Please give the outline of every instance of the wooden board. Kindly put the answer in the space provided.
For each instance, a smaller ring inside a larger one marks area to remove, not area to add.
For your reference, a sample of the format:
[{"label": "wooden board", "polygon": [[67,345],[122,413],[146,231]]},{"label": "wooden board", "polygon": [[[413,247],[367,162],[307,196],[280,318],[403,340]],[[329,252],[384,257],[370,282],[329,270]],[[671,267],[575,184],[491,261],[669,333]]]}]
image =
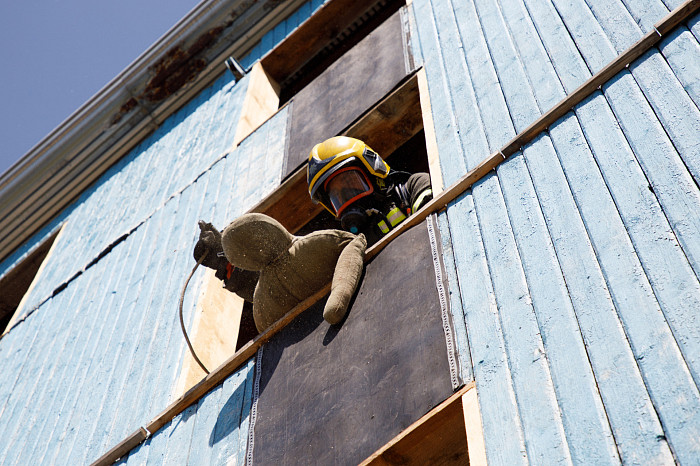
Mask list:
[{"label": "wooden board", "polygon": [[363,281],[346,321],[339,327],[331,327],[321,319],[323,301],[311,308],[270,340],[264,347],[255,432],[254,463],[259,464],[313,464],[358,463],[452,394],[445,341],[426,225],[422,223],[401,235],[368,265]]},{"label": "wooden board", "polygon": [[473,381],[470,385],[461,389],[417,421],[364,461],[361,466],[405,465],[468,464],[467,433],[465,427],[465,418],[462,399],[466,392],[475,392]]},{"label": "wooden board", "polygon": [[377,0],[335,0],[324,5],[321,9],[308,19],[283,41],[262,59],[263,66],[273,79],[280,82],[290,76],[337,38],[337,35],[376,4]]},{"label": "wooden board", "polygon": [[284,176],[292,173],[307,160],[308,155],[313,146],[329,137],[339,134],[355,120],[396,86],[407,74],[404,53],[397,53],[400,47],[404,47],[403,41],[401,14],[397,12],[374,31],[339,59],[293,98]]}]

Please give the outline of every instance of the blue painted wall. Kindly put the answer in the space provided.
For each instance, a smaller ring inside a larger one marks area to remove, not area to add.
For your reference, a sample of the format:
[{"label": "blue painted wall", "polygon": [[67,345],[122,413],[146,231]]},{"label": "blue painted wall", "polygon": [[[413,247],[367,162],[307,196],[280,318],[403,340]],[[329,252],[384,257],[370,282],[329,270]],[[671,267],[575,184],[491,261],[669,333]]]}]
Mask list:
[{"label": "blue painted wall", "polygon": [[[700,15],[692,18],[450,205],[439,218],[463,378],[477,383],[488,460],[492,465],[545,464],[694,463],[700,456],[700,323],[696,314],[700,306],[700,144]],[[230,148],[247,82],[232,83],[226,75],[173,116],[114,167],[51,224],[0,265],[2,276],[60,225],[66,225],[39,283],[22,312],[27,317],[0,341],[0,464],[81,463],[94,459],[162,410],[169,403],[185,350],[177,323],[176,304],[182,281],[191,266],[198,218],[221,226],[249,208],[279,185],[288,112],[280,111],[235,149]],[[443,176],[447,186],[500,147],[648,31],[681,1],[639,0],[414,0],[410,6],[411,42],[426,71]],[[175,419],[122,461],[132,464],[241,463],[245,452],[253,361]],[[315,0],[270,32],[242,63],[248,68],[322,4]],[[197,275],[184,303],[189,322],[202,273]],[[87,266],[121,237],[121,241],[94,265]]]},{"label": "blue painted wall", "polygon": [[[449,206],[441,221],[442,232],[453,241],[445,251],[452,264],[451,283],[458,284],[461,296],[452,300],[456,323],[462,321],[461,350],[474,364],[463,369],[465,379],[474,378],[478,389],[488,459],[491,464],[591,464],[696,462],[700,455],[700,396],[698,391],[700,347],[700,291],[698,257],[700,226],[698,85],[700,78],[697,16],[668,37]],[[680,2],[599,0],[593,1],[413,0],[416,43],[422,48],[445,183],[450,184],[500,147],[637,40]]]},{"label": "blue painted wall", "polygon": [[[197,220],[205,219],[222,228],[231,219],[248,210],[280,184],[284,153],[287,109],[281,110],[236,148],[231,147],[249,78],[234,83],[228,72],[172,116],[80,196],[76,202],[0,265],[0,275],[7,273],[51,233],[64,226],[40,279],[22,310],[22,319],[0,342],[0,432],[0,464],[88,464],[162,411],[171,402],[186,348],[178,325],[177,304],[182,283],[194,263],[190,253],[198,235]],[[227,464],[243,461],[247,438],[253,364],[252,360],[229,379],[158,432],[128,458],[128,463],[171,464]],[[311,13],[311,2],[285,22],[282,36],[278,28],[267,35],[275,35],[274,45]],[[184,306],[186,322],[190,322],[203,273],[200,269],[191,283]]]}]

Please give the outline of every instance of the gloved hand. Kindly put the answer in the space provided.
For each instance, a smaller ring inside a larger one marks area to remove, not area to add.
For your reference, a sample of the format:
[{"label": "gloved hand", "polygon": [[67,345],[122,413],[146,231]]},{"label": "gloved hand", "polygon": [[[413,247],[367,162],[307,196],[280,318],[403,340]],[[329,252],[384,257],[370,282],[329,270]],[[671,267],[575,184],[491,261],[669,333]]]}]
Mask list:
[{"label": "gloved hand", "polygon": [[223,253],[223,248],[221,242],[221,233],[210,223],[199,220],[199,224],[200,230],[200,234],[199,239],[195,245],[193,255],[197,262],[208,249],[208,252],[202,264],[206,267],[213,269],[217,272],[216,276],[222,280],[226,275],[226,266],[228,262]]}]

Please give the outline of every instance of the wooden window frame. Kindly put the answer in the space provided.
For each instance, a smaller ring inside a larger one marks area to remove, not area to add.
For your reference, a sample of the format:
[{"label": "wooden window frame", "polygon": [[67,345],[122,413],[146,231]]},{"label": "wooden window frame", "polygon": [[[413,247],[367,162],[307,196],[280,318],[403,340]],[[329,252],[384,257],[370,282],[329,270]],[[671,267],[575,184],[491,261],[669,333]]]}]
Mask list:
[{"label": "wooden window frame", "polygon": [[362,466],[381,466],[398,464],[409,465],[465,463],[474,466],[487,466],[482,425],[475,382],[472,382],[462,388],[411,425],[360,464]]}]

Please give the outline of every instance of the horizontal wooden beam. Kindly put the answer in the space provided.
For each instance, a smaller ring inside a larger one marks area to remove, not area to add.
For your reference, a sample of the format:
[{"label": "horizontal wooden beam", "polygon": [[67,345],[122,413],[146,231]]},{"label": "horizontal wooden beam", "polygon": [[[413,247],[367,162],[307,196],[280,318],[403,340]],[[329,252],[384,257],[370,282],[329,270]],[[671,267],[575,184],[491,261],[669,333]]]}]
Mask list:
[{"label": "horizontal wooden beam", "polygon": [[[365,253],[365,261],[369,261],[396,237],[408,229],[420,223],[431,214],[443,209],[511,155],[547,128],[630,63],[645,52],[674,27],[697,11],[700,6],[700,0],[687,0],[657,24],[654,31],[647,34],[639,41],[597,73],[570,95],[541,117],[497,152],[489,156],[476,167],[393,230]],[[155,432],[233,373],[254,354],[260,347],[298,315],[327,294],[330,290],[330,283],[321,290],[298,305],[264,332],[243,347],[227,361],[158,415],[146,428],[151,433]],[[145,439],[145,435],[137,431],[100,458],[94,464],[105,465],[113,463]],[[299,170],[294,176],[303,176],[303,170]],[[260,212],[257,207],[264,204],[267,200],[257,206],[253,211]]]},{"label": "horizontal wooden beam", "polygon": [[387,466],[399,464],[405,465],[444,464],[468,464],[468,453],[467,436],[462,402],[462,398],[466,393],[474,388],[474,382],[471,382],[434,408],[362,462],[360,466]]}]

